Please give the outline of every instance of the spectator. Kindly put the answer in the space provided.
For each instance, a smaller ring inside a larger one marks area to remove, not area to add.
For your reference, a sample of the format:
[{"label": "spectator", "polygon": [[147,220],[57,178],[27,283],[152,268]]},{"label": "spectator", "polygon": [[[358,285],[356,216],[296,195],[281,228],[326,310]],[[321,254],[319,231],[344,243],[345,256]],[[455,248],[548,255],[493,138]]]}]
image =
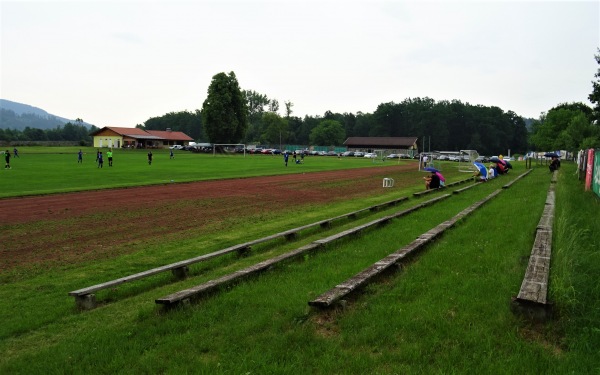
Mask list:
[{"label": "spectator", "polygon": [[6,150],[5,155],[5,160],[6,164],[5,165],[5,169],[11,169],[10,164],[10,159],[11,155],[9,150]]},{"label": "spectator", "polygon": [[426,190],[432,189],[436,189],[440,188],[440,179],[438,175],[434,172],[432,172],[432,174],[428,177],[424,177]]},{"label": "spectator", "polygon": [[491,164],[488,171],[488,179],[492,179],[495,178],[497,173],[495,168],[493,164]]},{"label": "spectator", "polygon": [[558,158],[556,157],[552,157],[552,160],[549,166],[549,169],[551,173],[559,169],[560,165],[560,162]]}]

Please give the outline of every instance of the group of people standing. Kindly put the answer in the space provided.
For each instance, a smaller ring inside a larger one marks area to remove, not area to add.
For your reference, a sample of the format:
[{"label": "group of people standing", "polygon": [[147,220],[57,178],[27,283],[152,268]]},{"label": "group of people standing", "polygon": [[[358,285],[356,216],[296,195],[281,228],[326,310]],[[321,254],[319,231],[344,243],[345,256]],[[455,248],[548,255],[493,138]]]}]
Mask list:
[{"label": "group of people standing", "polygon": [[[96,157],[97,168],[103,168],[104,162],[104,156],[101,150],[97,150]],[[106,157],[108,162],[108,166],[111,167],[113,166],[113,150],[109,149],[106,153]],[[77,163],[83,163],[83,153],[81,149],[79,149]],[[147,160],[149,165],[151,165],[153,157],[152,151],[149,151],[147,155]],[[174,157],[173,152],[171,149],[170,158],[173,159]]]},{"label": "group of people standing", "polygon": [[[303,163],[305,154],[304,152],[300,152],[300,159],[298,159],[298,154],[295,150],[293,153],[293,155],[294,163],[299,164]],[[288,166],[289,154],[287,151],[285,152],[283,152],[284,163],[286,167]]]},{"label": "group of people standing", "polygon": [[[103,168],[104,161],[103,154],[100,150],[98,150],[96,156],[97,167],[99,168]],[[109,167],[113,167],[113,153],[112,149],[109,149],[106,153],[106,155],[108,162]],[[82,151],[80,150],[78,154],[78,163],[82,163]]]}]

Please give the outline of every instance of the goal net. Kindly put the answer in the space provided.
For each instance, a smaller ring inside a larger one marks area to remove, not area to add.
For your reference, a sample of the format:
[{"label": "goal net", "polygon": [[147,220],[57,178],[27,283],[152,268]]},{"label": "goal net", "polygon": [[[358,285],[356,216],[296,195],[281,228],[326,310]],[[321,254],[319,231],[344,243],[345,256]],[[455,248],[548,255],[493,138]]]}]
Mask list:
[{"label": "goal net", "polygon": [[461,172],[474,172],[478,170],[473,163],[476,162],[479,155],[476,150],[460,150],[458,170]]},{"label": "goal net", "polygon": [[380,163],[385,161],[388,154],[387,150],[374,150],[373,153],[377,156],[373,158],[372,159],[373,163]]}]

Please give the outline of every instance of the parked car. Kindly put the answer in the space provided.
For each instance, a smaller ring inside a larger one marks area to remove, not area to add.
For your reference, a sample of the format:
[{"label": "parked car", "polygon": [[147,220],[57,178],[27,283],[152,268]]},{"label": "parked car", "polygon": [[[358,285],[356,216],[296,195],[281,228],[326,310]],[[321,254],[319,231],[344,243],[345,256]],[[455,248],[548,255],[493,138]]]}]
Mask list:
[{"label": "parked car", "polygon": [[328,156],[339,156],[337,155],[339,154],[334,151],[329,151],[325,154]]},{"label": "parked car", "polygon": [[367,153],[362,157],[369,158],[377,158],[377,154],[375,153]]},{"label": "parked car", "polygon": [[410,155],[406,154],[399,154],[399,156],[398,154],[399,158],[404,159],[409,159],[411,158]]},{"label": "parked car", "polygon": [[354,153],[354,156],[357,157],[363,157],[365,153],[363,152],[358,151]]},{"label": "parked car", "polygon": [[400,158],[400,155],[396,154],[390,154],[386,156],[386,158],[391,159],[396,159]]},{"label": "parked car", "polygon": [[346,157],[350,156],[354,156],[354,152],[352,151],[348,151],[344,152],[340,155]]},{"label": "parked car", "polygon": [[180,150],[184,149],[184,146],[180,145],[172,145],[174,146],[170,146],[169,149]]}]

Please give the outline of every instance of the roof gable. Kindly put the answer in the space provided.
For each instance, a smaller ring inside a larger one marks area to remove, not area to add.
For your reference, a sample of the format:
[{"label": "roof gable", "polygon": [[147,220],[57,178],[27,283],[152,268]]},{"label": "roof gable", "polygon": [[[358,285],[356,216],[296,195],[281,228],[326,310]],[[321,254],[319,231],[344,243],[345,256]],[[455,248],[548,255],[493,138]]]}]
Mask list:
[{"label": "roof gable", "polygon": [[185,133],[177,131],[171,131],[151,130],[147,130],[148,133],[166,140],[183,141],[192,141],[193,139],[185,134]]},{"label": "roof gable", "polygon": [[184,133],[178,131],[144,130],[139,128],[119,127],[104,127],[90,134],[94,136],[104,132],[109,131],[121,136],[125,136],[133,138],[144,139],[149,139],[177,141],[193,141],[193,139]]}]

